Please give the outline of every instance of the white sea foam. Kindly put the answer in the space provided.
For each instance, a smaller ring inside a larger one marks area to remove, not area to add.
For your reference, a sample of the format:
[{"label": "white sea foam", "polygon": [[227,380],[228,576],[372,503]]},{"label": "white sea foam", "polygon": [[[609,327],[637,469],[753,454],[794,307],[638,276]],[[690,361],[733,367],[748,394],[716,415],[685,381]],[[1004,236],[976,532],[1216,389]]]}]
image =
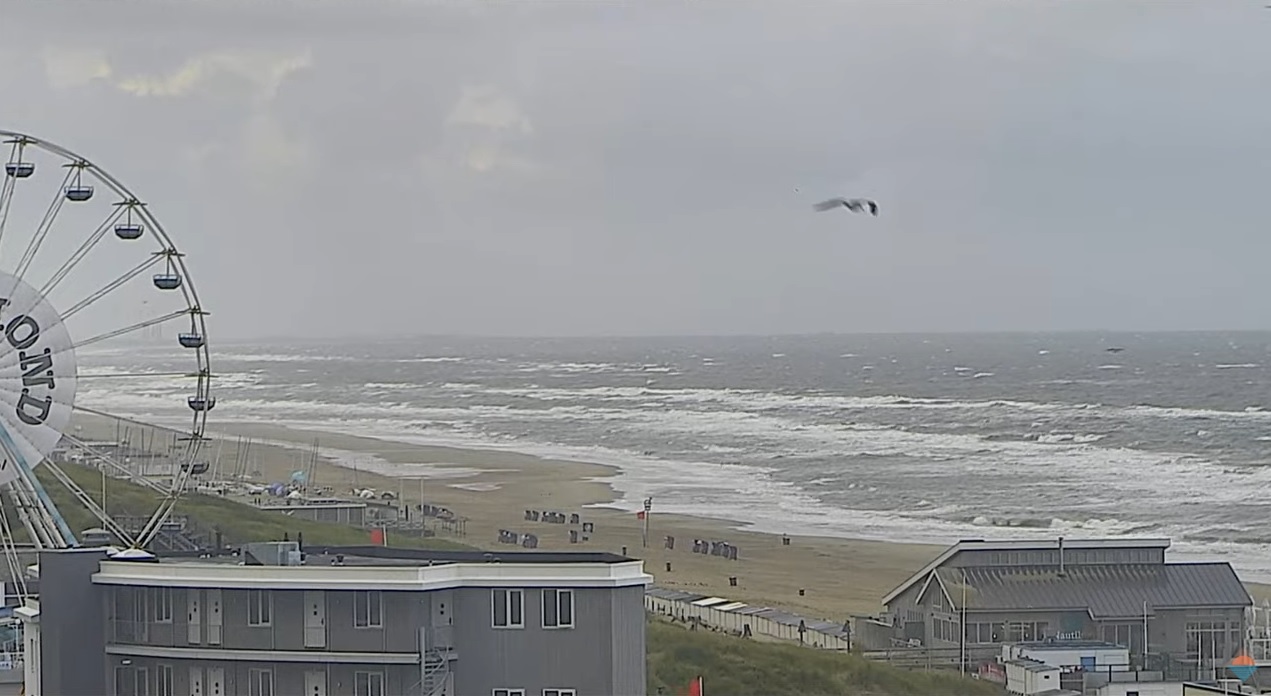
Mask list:
[{"label": "white sea foam", "polygon": [[[469,478],[487,473],[508,471],[503,469],[480,469],[451,463],[405,463],[391,462],[378,455],[362,452],[320,446],[316,449],[318,456],[337,466],[391,477],[410,478],[437,479]],[[309,444],[277,439],[254,439],[255,443],[308,453],[314,448]],[[229,440],[238,436],[223,432],[213,432],[209,435]]]},{"label": "white sea foam", "polygon": [[[645,495],[655,495],[657,509],[745,521],[767,531],[939,542],[982,533],[987,522],[996,536],[1045,536],[1057,531],[1090,535],[1134,533],[1143,526],[1108,512],[1144,498],[1163,509],[1194,502],[1194,491],[1204,490],[1206,505],[1246,504],[1271,486],[1270,469],[1250,469],[1239,485],[1230,485],[1230,472],[1198,456],[1099,445],[1102,435],[1052,429],[1029,441],[991,439],[968,433],[918,432],[900,427],[842,423],[877,410],[988,412],[1039,421],[1093,413],[1124,418],[1263,421],[1271,417],[1263,410],[1225,411],[1143,405],[1127,407],[1004,400],[970,401],[899,396],[852,397],[825,393],[787,394],[741,389],[664,389],[645,387],[544,388],[536,387],[490,389],[477,384],[443,384],[452,397],[446,407],[422,407],[392,393],[422,388],[408,383],[368,382],[370,403],[332,404],[319,400],[316,385],[292,385],[284,391],[267,383],[267,376],[254,371],[216,380],[227,390],[214,414],[419,444],[491,448],[614,465],[622,471],[614,481],[624,495],[614,506],[631,510]],[[604,446],[566,446],[482,433],[481,425],[493,417],[527,423],[523,436],[538,433],[533,423],[603,423],[611,431],[697,439],[703,455],[736,456],[750,461],[722,463],[664,459]],[[187,415],[181,382],[157,376],[154,380],[128,380],[129,389],[117,389],[104,378],[82,390],[80,402],[106,411],[164,418]],[[895,495],[895,482],[951,477],[983,482],[984,499],[937,508],[917,496],[908,507],[868,510],[871,495]],[[1152,533],[1176,537],[1181,555],[1206,558],[1230,556],[1242,570],[1271,575],[1271,545],[1186,539],[1195,529],[1167,525]],[[1008,480],[1013,497],[1050,503],[1048,490],[1090,491],[1070,513],[1014,524],[1024,516],[996,509],[996,483]],[[757,465],[752,453],[758,450],[827,459],[837,470],[809,472],[811,481],[801,485],[777,479],[775,467]],[[412,465],[393,465],[365,454],[324,450],[321,454],[370,470],[404,476],[419,471]],[[646,371],[646,365],[575,363],[531,366],[545,372]],[[464,404],[475,395],[513,397],[536,401],[541,408]],[[851,503],[827,502],[834,481],[850,483]],[[807,415],[828,417],[839,422],[808,422]],[[886,472],[871,462],[887,457]]]}]

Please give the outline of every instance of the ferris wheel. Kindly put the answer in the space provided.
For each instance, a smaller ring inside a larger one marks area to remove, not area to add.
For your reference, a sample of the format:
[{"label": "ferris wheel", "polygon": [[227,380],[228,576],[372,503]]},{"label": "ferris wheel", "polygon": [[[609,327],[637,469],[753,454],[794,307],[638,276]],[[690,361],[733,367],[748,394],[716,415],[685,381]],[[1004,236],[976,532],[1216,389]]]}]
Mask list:
[{"label": "ferris wheel", "polygon": [[[208,466],[197,461],[208,414],[216,402],[211,394],[206,319],[183,256],[145,202],[97,164],[63,147],[25,134],[0,130],[6,160],[0,190],[0,488],[10,505],[0,507],[0,535],[8,559],[16,555],[10,512],[15,512],[35,548],[72,548],[80,543],[36,474],[37,467],[42,467],[100,520],[102,527],[129,548],[144,549],[158,533],[191,480]],[[124,463],[118,445],[93,440],[81,428],[119,418],[100,405],[77,404],[77,394],[87,385],[93,393],[128,396],[131,380],[170,381],[180,408],[189,414],[188,426],[151,426],[175,434],[165,458],[170,477],[142,476]],[[157,493],[156,507],[144,523],[127,528],[117,522],[55,461],[69,448],[86,454],[97,467],[149,487]],[[112,350],[160,353],[164,371],[80,371],[76,361],[87,354]]]}]

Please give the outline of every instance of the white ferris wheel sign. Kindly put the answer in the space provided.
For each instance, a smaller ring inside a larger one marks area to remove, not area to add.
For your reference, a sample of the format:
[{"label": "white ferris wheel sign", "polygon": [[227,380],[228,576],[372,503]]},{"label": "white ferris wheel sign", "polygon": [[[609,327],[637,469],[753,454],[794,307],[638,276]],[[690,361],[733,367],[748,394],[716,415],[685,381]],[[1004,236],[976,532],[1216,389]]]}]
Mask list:
[{"label": "white ferris wheel sign", "polygon": [[0,272],[0,322],[3,332],[0,342],[0,444],[5,451],[0,470],[0,485],[16,479],[20,473],[11,464],[14,458],[28,469],[37,465],[57,447],[71,419],[76,394],[77,378],[74,344],[60,315],[40,292],[13,274]]}]

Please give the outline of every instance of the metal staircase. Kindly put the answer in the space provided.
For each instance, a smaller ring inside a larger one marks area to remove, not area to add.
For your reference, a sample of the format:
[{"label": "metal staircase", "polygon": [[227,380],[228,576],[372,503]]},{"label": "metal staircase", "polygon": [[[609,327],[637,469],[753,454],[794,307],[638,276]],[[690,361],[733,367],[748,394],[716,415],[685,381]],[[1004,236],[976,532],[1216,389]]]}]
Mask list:
[{"label": "metal staircase", "polygon": [[[194,552],[211,548],[210,535],[198,528],[188,516],[174,515],[160,525],[148,546],[149,550],[159,552]],[[149,521],[147,517],[128,515],[121,515],[116,518],[121,526],[133,535],[139,535]]]},{"label": "metal staircase", "polygon": [[450,667],[447,654],[438,650],[426,650],[423,654],[421,685],[421,696],[449,696],[448,687]]}]

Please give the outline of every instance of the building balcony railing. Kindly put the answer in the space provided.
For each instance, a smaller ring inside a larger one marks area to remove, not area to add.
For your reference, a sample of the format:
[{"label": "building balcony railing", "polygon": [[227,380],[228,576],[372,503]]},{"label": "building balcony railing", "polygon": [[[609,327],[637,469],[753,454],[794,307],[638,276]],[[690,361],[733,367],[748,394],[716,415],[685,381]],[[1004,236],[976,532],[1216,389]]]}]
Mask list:
[{"label": "building balcony railing", "polygon": [[116,619],[107,621],[107,639],[109,643],[144,645],[167,647],[180,647],[188,645],[187,636],[184,631],[178,637],[176,625],[172,623],[142,622]]},{"label": "building balcony railing", "polygon": [[[225,643],[210,644],[190,641],[187,628],[184,624],[145,622],[118,619],[106,621],[107,642],[116,645],[138,645],[158,647],[193,648],[201,647],[246,648],[265,650],[312,650],[304,646],[301,633],[297,630],[293,641],[277,641],[269,639],[262,643],[256,640],[249,646],[236,643],[227,638]],[[409,653],[428,652],[453,653],[455,649],[453,626],[420,627],[417,639],[408,639],[392,646],[384,644],[369,645],[363,642],[358,648],[342,648],[339,641],[328,640],[322,649],[338,652],[346,650],[395,653]]]}]

